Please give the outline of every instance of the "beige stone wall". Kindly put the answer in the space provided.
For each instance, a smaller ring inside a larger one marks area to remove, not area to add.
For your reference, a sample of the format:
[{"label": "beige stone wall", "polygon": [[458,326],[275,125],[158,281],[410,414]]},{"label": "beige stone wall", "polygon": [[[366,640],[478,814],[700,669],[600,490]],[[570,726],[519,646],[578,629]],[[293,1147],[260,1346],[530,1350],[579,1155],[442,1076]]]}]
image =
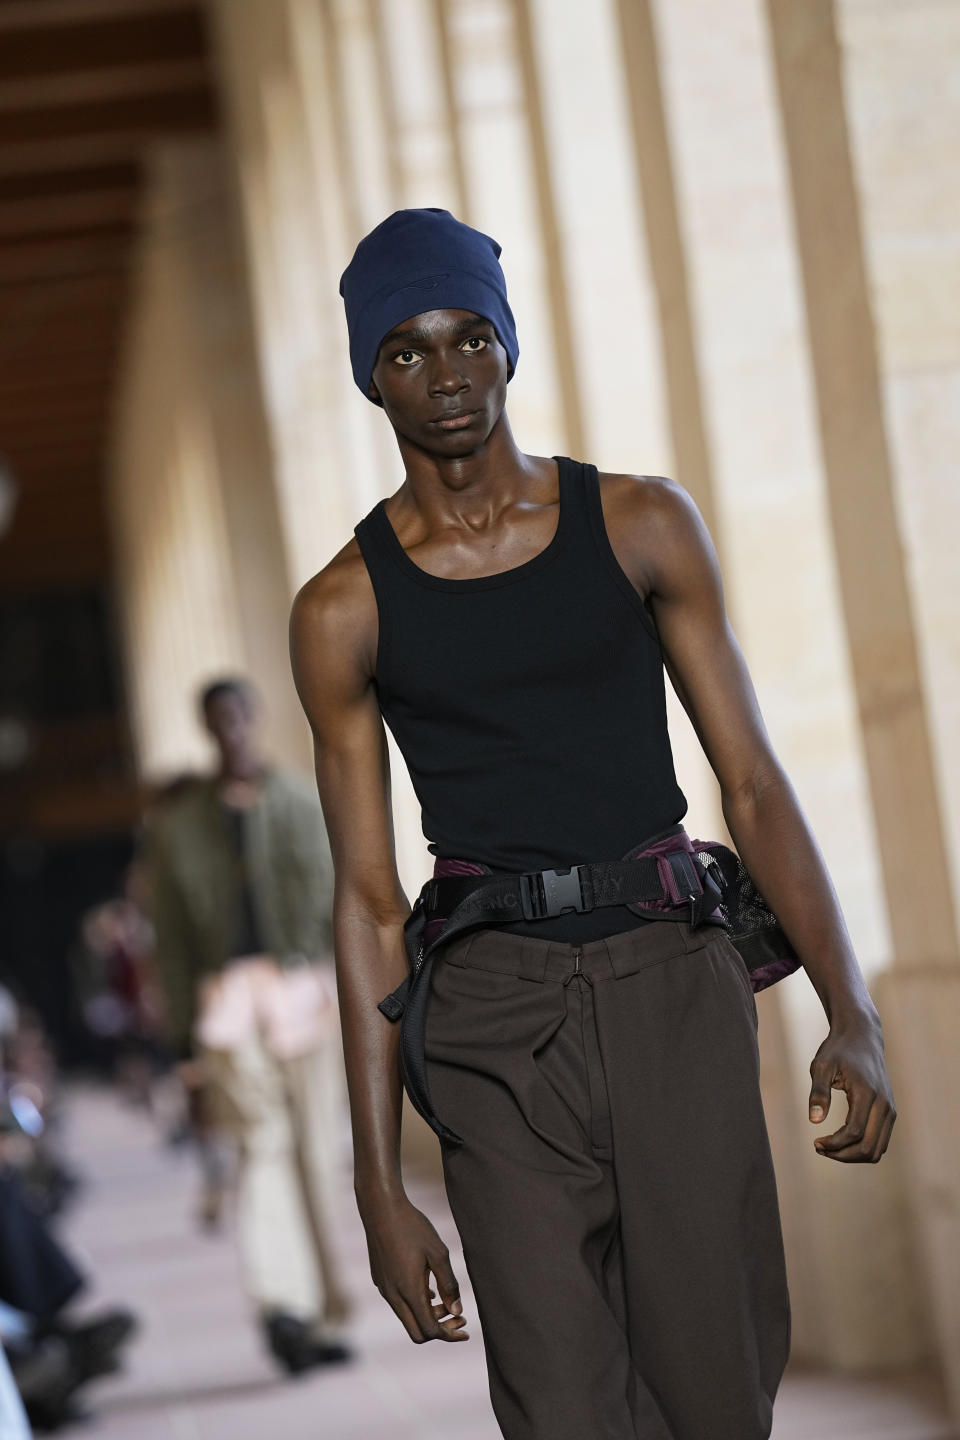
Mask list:
[{"label": "beige stone wall", "polygon": [[[960,520],[956,459],[960,420],[960,215],[955,201],[960,109],[954,62],[960,37],[960,11],[948,2],[904,7],[885,0],[842,0],[836,13],[844,53],[851,143],[855,163],[899,534],[915,617],[918,655],[955,906],[960,887],[960,769],[955,760],[955,739],[960,712],[960,570],[952,537]],[[955,954],[933,955],[918,947],[883,977],[882,994],[906,1126],[900,1152],[938,1349],[944,1362],[955,1414],[960,1415],[960,1148],[953,1140],[960,1131],[960,1042],[956,1030],[960,977]]]},{"label": "beige stone wall", "polygon": [[[732,613],[776,748],[795,783],[833,873],[864,970],[889,1018],[904,1117],[882,1167],[840,1167],[815,1157],[806,1116],[807,1066],[825,1030],[817,997],[801,975],[761,999],[764,1089],[783,1202],[799,1357],[856,1369],[958,1356],[960,1175],[939,1157],[960,1067],[942,1016],[956,1002],[955,901],[960,885],[960,771],[949,759],[960,708],[957,571],[960,332],[955,305],[960,257],[955,192],[958,11],[948,0],[812,0],[802,10],[781,0],[594,0],[211,0],[228,128],[223,183],[241,218],[244,265],[211,308],[198,303],[197,275],[213,281],[208,255],[147,237],[118,426],[117,515],[138,726],[145,764],[174,766],[195,753],[189,726],[166,725],[165,674],[183,683],[209,663],[258,654],[294,589],[344,542],[357,520],[402,478],[384,417],[354,389],[336,281],[359,236],[398,205],[443,204],[500,239],[522,348],[508,408],[521,445],[537,453],[578,452],[606,468],[678,475],[698,497],[718,542]],[[210,386],[211,328],[223,325],[232,292],[250,301],[242,370],[257,421],[261,487],[225,488],[224,400]],[[676,704],[670,722],[692,830],[717,832],[716,785]],[[427,866],[412,790],[393,749],[400,872],[411,891]],[[273,534],[263,572],[271,598],[257,624],[241,561],[254,512]],[[913,864],[944,891],[933,916],[894,883]],[[200,184],[182,165],[164,193]],[[883,473],[863,460],[869,443],[884,457]]]}]

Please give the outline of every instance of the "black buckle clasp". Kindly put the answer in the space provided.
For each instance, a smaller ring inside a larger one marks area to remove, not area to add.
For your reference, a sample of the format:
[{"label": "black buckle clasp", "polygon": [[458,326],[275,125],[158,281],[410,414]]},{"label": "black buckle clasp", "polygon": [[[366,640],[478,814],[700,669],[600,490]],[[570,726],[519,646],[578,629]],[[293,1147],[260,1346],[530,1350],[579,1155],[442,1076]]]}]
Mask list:
[{"label": "black buckle clasp", "polygon": [[680,901],[690,905],[690,925],[695,928],[715,909],[720,897],[719,889],[704,868],[695,858],[685,851],[676,851],[668,854],[665,858],[670,870]]},{"label": "black buckle clasp", "polygon": [[525,920],[555,918],[570,911],[584,912],[587,907],[584,901],[580,866],[573,866],[563,870],[552,869],[524,874],[520,878],[520,893],[522,910]]}]

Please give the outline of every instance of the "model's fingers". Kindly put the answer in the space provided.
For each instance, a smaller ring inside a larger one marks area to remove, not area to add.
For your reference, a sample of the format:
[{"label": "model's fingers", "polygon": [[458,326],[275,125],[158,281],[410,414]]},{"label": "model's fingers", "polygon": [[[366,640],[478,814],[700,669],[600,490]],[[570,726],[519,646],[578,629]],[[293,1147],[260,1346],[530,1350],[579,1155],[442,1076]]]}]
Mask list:
[{"label": "model's fingers", "polygon": [[830,1108],[832,1095],[831,1084],[834,1074],[834,1066],[816,1056],[810,1066],[812,1084],[809,1099],[809,1117],[812,1123],[821,1123],[826,1117]]},{"label": "model's fingers", "polygon": [[864,1153],[864,1160],[871,1163],[878,1159],[881,1152],[880,1147],[891,1108],[889,1103],[884,1096],[877,1094],[870,1111],[861,1147]]},{"label": "model's fingers", "polygon": [[818,1137],[814,1143],[817,1149],[824,1153],[834,1153],[859,1143],[863,1140],[871,1108],[877,1096],[874,1090],[862,1082],[852,1082],[847,1090],[848,1102],[848,1114],[845,1122],[839,1130],[826,1137]]},{"label": "model's fingers", "polygon": [[892,1107],[886,1119],[877,1150],[875,1160],[879,1160],[887,1149],[896,1119],[896,1111]]},{"label": "model's fingers", "polygon": [[449,1313],[455,1317],[462,1314],[459,1286],[450,1263],[449,1252],[445,1248],[430,1258],[430,1267],[436,1281],[437,1291],[441,1300],[447,1307]]},{"label": "model's fingers", "polygon": [[440,1337],[443,1341],[455,1342],[470,1340],[469,1332],[464,1328],[467,1323],[465,1319],[455,1317],[444,1321],[439,1325]]},{"label": "model's fingers", "polygon": [[865,1120],[861,1120],[862,1104],[856,1112],[852,1107],[845,1125],[833,1135],[814,1142],[818,1150],[832,1159],[856,1163],[872,1159],[888,1109],[888,1103],[881,1097],[875,1096]]},{"label": "model's fingers", "polygon": [[433,1313],[438,1323],[447,1319],[451,1319],[455,1327],[461,1327],[467,1324],[466,1317],[462,1316],[456,1317],[451,1317],[445,1305],[441,1303],[435,1303],[431,1307]]},{"label": "model's fingers", "polygon": [[412,1312],[420,1329],[421,1340],[425,1341],[440,1338],[440,1326],[432,1311],[425,1287],[421,1295],[410,1295],[406,1297],[408,1307]]},{"label": "model's fingers", "polygon": [[388,1294],[386,1298],[402,1323],[412,1341],[417,1344],[424,1343],[426,1338],[414,1313],[402,1296],[398,1293],[392,1296]]},{"label": "model's fingers", "polygon": [[875,1125],[872,1118],[863,1142],[859,1148],[863,1153],[858,1156],[852,1153],[849,1158],[867,1163],[877,1163],[884,1152],[891,1128],[889,1107],[883,1102],[877,1106],[878,1117]]}]

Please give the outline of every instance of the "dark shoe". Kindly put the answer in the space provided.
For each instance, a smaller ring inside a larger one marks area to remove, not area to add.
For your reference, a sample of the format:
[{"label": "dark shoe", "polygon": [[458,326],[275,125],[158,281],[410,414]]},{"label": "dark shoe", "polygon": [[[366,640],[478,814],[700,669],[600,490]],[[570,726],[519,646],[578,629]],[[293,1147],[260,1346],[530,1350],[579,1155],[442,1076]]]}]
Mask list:
[{"label": "dark shoe", "polygon": [[271,1353],[291,1375],[298,1375],[311,1368],[321,1365],[343,1363],[352,1359],[352,1352],[343,1344],[318,1340],[309,1324],[283,1312],[273,1312],[264,1318],[264,1330]]},{"label": "dark shoe", "polygon": [[317,1354],[316,1363],[323,1365],[345,1363],[352,1361],[355,1353],[347,1346],[341,1342],[321,1341],[314,1341]]},{"label": "dark shoe", "polygon": [[93,1317],[88,1321],[72,1323],[60,1321],[51,1333],[62,1338],[67,1344],[74,1367],[82,1384],[99,1376],[114,1373],[121,1368],[119,1352],[137,1327],[136,1317],[127,1310],[116,1308]]},{"label": "dark shoe", "polygon": [[8,1353],[12,1373],[31,1424],[39,1430],[50,1431],[58,1429],[72,1417],[72,1397],[82,1381],[73,1362],[67,1342],[60,1336],[46,1335],[22,1353],[12,1349]]}]

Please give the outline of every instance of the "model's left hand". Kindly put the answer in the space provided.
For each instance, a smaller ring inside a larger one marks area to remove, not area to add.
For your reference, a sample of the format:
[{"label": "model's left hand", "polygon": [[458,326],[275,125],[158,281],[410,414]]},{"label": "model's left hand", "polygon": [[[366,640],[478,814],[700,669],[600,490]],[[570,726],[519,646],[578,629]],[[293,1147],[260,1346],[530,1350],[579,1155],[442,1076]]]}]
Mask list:
[{"label": "model's left hand", "polygon": [[842,1127],[830,1135],[819,1137],[813,1142],[818,1152],[836,1160],[855,1163],[876,1163],[886,1150],[896,1117],[890,1083],[885,1063],[880,1022],[869,1015],[852,1021],[836,1022],[811,1063],[812,1086],[809,1103],[810,1123],[821,1124],[830,1110],[832,1088],[845,1090],[848,1102],[848,1114]]}]

